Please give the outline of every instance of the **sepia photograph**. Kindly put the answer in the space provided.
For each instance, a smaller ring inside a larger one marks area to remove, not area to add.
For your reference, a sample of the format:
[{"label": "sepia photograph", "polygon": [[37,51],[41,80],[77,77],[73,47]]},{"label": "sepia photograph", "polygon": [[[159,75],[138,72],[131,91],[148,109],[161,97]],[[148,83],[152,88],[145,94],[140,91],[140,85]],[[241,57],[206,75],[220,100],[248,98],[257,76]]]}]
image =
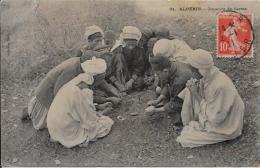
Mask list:
[{"label": "sepia photograph", "polygon": [[1,167],[208,167],[260,167],[260,26],[260,0],[254,0],[131,0],[0,0],[1,12],[0,30],[1,34]]}]

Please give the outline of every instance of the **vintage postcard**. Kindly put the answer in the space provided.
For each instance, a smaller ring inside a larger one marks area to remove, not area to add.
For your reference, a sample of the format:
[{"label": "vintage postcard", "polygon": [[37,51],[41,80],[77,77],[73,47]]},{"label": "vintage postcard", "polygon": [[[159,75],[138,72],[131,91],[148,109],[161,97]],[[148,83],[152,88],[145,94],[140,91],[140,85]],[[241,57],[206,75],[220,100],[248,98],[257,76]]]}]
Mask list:
[{"label": "vintage postcard", "polygon": [[1,163],[1,167],[25,167],[66,166],[81,167],[168,167],[205,167],[260,166],[260,54],[259,32],[260,28],[260,1],[256,0],[128,0],[1,0]]}]

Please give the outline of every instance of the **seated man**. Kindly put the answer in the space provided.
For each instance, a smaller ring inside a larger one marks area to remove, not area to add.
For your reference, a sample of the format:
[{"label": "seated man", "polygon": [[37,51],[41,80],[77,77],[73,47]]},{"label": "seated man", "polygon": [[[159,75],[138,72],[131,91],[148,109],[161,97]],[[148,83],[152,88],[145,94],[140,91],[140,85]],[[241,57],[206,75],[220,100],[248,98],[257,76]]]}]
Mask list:
[{"label": "seated man", "polygon": [[182,63],[175,61],[177,62],[171,62],[167,57],[161,56],[156,56],[149,59],[152,67],[156,72],[159,76],[162,88],[161,94],[160,95],[156,100],[152,100],[147,103],[149,107],[146,109],[146,113],[151,115],[155,113],[161,112],[176,113],[180,113],[181,111],[183,101],[177,96],[185,87],[187,82],[190,78],[195,77],[196,72],[192,72],[195,71],[187,64]]},{"label": "seated man", "polygon": [[101,47],[103,42],[104,34],[103,30],[99,27],[95,25],[87,27],[86,27],[83,41],[83,45],[81,48],[78,52],[77,56],[80,57],[85,60],[90,60],[93,56],[97,57],[101,54],[97,52],[95,52],[96,48],[100,48]]},{"label": "seated man", "polygon": [[99,138],[106,136],[110,131],[113,124],[113,120],[106,116],[101,115],[104,111],[100,112],[102,113],[97,112],[93,103],[93,92],[91,89],[93,84],[97,85],[95,80],[95,76],[99,75],[105,77],[106,65],[105,61],[102,59],[87,60],[83,68],[85,72],[80,74],[76,77],[63,86],[58,92],[53,101],[48,112],[47,119],[47,125],[50,136],[52,141],[57,141],[66,147],[69,148],[79,145],[86,147],[90,141],[95,141]]},{"label": "seated man", "polygon": [[177,140],[183,147],[196,147],[220,142],[233,139],[241,135],[243,126],[243,119],[245,107],[243,101],[240,96],[231,79],[217,68],[214,64],[211,54],[205,50],[197,49],[189,60],[192,67],[196,68],[203,77],[199,82],[192,80],[187,83],[187,88],[179,95],[184,101],[181,114],[183,123],[185,126]]},{"label": "seated man", "polygon": [[[184,41],[177,39],[170,40],[166,39],[159,39],[161,40],[157,40],[153,46],[153,55],[161,55],[167,57],[172,61],[176,61],[184,63],[188,64],[187,63],[188,58],[191,54],[192,56],[193,49],[184,42]],[[160,94],[161,88],[160,83],[157,81],[161,80],[157,77],[154,83],[154,87],[156,87],[156,93],[159,94]],[[155,76],[158,76],[156,73]]]},{"label": "seated man", "polygon": [[[61,87],[69,81],[78,75],[84,72],[82,66],[85,61],[84,57],[73,57],[66,60],[49,71],[45,77],[40,83],[38,87],[35,90],[32,96],[29,101],[28,108],[24,108],[21,118],[23,120],[27,119],[31,119],[33,123],[34,128],[38,130],[46,127],[46,119],[47,113],[52,102],[55,96]],[[94,48],[100,45],[103,39],[99,36],[95,37],[97,38],[92,37],[88,42],[87,48]],[[94,98],[96,103],[103,103],[106,99],[106,102],[111,102],[114,104],[118,104],[121,100],[118,98],[106,98],[108,97],[102,98],[103,102],[98,102],[100,96],[95,96]],[[101,82],[99,87],[103,87],[103,82]],[[86,29],[92,30],[93,28],[92,26]],[[94,32],[96,31],[92,31],[92,33]]]},{"label": "seated man", "polygon": [[[100,27],[96,26],[89,26],[91,27],[87,27],[85,31],[84,38],[85,39],[84,44],[81,50],[79,51],[78,56],[79,57],[83,60],[89,60],[93,58],[91,57],[95,57],[105,59],[106,62],[108,66],[106,74],[106,79],[110,78],[114,79],[113,75],[111,75],[111,54],[109,54],[109,49],[110,51],[111,46],[107,45],[103,45],[103,41],[108,41],[112,42],[113,40],[112,32],[106,32],[106,35]],[[109,96],[121,97],[121,96],[117,88],[110,84],[108,80],[103,80],[103,81],[97,89],[102,91]],[[101,96],[105,94],[97,94]],[[94,93],[98,93],[100,92],[96,92]],[[116,83],[115,81],[112,82]],[[103,36],[107,35],[106,36],[106,37]],[[100,100],[102,99],[97,99]]]},{"label": "seated man", "polygon": [[144,49],[137,45],[142,35],[139,29],[135,27],[129,26],[125,26],[122,31],[120,35],[120,39],[116,42],[115,46],[111,49],[114,55],[114,64],[116,64],[119,66],[116,72],[116,77],[118,81],[124,85],[125,85],[126,90],[130,91],[131,90],[139,90],[143,88],[144,84],[143,77],[144,77],[146,61],[144,53]]},{"label": "seated man", "polygon": [[[146,71],[144,80],[145,84],[145,86],[149,86],[151,89],[155,89],[158,85],[159,87],[159,79],[157,74],[152,70],[150,62],[149,61],[148,67]],[[150,38],[147,43],[147,50],[146,54],[148,57],[148,61],[152,56],[153,58],[153,49],[154,45],[159,39],[154,37],[152,38]]]}]

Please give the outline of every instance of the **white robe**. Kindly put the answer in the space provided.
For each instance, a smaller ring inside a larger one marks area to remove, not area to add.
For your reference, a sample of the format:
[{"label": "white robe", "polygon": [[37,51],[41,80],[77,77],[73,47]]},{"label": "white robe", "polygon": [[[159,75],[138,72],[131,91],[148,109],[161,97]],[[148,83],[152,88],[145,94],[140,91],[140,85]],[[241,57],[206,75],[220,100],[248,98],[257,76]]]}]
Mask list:
[{"label": "white robe", "polygon": [[208,144],[212,144],[228,140],[233,139],[241,135],[242,131],[243,124],[244,108],[244,103],[241,98],[235,87],[229,77],[215,67],[213,67],[210,72],[207,78],[201,80],[200,93],[203,98],[201,102],[199,102],[192,96],[187,88],[182,91],[178,96],[184,99],[183,106],[181,114],[184,127],[179,137],[177,137],[177,142],[181,143],[182,147],[195,147],[204,145]]},{"label": "white robe", "polygon": [[82,143],[88,142],[107,135],[110,131],[113,124],[113,120],[106,116],[97,115],[93,101],[93,91],[89,89],[85,89],[81,90],[77,85],[82,79],[80,75],[79,76],[70,81],[59,90],[50,107],[47,118],[47,124],[48,130],[52,139],[59,142],[63,145],[68,148],[78,145]]}]

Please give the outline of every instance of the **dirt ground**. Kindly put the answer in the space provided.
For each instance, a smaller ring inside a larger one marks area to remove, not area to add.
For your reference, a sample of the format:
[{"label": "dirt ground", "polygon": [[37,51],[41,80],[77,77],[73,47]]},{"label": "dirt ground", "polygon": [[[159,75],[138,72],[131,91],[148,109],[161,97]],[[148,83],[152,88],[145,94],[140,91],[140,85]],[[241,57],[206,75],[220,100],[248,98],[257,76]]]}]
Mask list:
[{"label": "dirt ground", "polygon": [[[260,80],[260,70],[259,66],[260,60],[259,49],[259,18],[255,22],[255,29],[254,58],[250,59],[215,59],[216,65],[232,79],[245,103],[246,107],[244,122],[244,127],[242,136],[233,140],[217,144],[192,149],[190,148],[182,148],[176,141],[176,137],[180,134],[180,130],[175,130],[172,123],[174,119],[165,114],[148,117],[144,115],[144,110],[146,102],[155,96],[151,90],[145,90],[141,92],[136,92],[125,97],[121,106],[109,114],[115,122],[109,135],[104,138],[92,143],[86,148],[82,148],[76,147],[68,150],[59,144],[50,142],[49,135],[47,130],[39,131],[34,130],[31,121],[23,123],[19,119],[23,108],[27,104],[29,92],[38,84],[39,80],[24,80],[3,78],[1,74],[1,166],[260,166],[260,117],[260,87],[254,87],[253,83]],[[186,20],[177,18],[172,21],[172,28],[173,32],[184,39],[193,48],[201,48],[209,50],[215,57],[216,39],[215,20],[212,24],[202,20]],[[119,120],[117,116],[122,116],[125,120]],[[139,115],[133,116],[129,114],[134,112]]]},{"label": "dirt ground", "polygon": [[[19,119],[20,112],[25,104],[25,100],[29,91],[28,85],[15,84],[12,86],[3,86],[1,102],[1,162],[2,166],[95,166],[251,166],[259,164],[259,148],[260,144],[258,136],[259,134],[256,123],[259,123],[259,116],[260,109],[258,105],[260,102],[259,89],[254,91],[248,100],[246,100],[246,108],[245,123],[243,133],[240,138],[226,142],[193,149],[187,148],[183,148],[174,140],[181,132],[173,130],[172,120],[169,116],[164,114],[151,117],[145,116],[143,112],[145,104],[155,94],[151,91],[144,91],[125,97],[121,107],[109,115],[114,119],[115,123],[111,132],[108,136],[93,143],[90,143],[88,148],[81,148],[77,147],[70,149],[66,149],[59,144],[50,142],[49,135],[47,130],[39,131],[35,131],[32,126],[31,122],[22,123]],[[131,112],[137,112],[138,116],[130,116]],[[123,116],[124,120],[117,120],[118,115]]]}]

